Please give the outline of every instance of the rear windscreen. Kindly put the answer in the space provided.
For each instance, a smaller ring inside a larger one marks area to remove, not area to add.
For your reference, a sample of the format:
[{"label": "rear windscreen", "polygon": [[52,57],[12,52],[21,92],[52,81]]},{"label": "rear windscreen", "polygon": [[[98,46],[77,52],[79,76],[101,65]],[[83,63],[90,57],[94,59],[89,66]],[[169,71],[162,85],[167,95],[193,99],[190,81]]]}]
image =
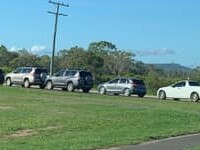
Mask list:
[{"label": "rear windscreen", "polygon": [[144,85],[144,82],[141,80],[137,80],[133,79],[132,82],[139,85]]},{"label": "rear windscreen", "polygon": [[35,72],[36,74],[47,73],[48,73],[46,69],[36,69]]},{"label": "rear windscreen", "polygon": [[92,73],[90,72],[81,71],[80,74],[81,77],[85,77],[88,76],[92,77]]}]

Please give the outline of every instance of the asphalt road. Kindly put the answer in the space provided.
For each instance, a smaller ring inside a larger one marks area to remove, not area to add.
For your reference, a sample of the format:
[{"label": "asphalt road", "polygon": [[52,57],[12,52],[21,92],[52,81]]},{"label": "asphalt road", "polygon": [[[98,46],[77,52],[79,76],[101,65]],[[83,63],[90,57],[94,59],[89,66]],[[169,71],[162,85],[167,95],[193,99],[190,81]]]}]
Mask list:
[{"label": "asphalt road", "polygon": [[193,135],[189,135],[176,137],[160,140],[149,142],[137,145],[126,146],[122,147],[108,149],[111,150],[190,150],[195,148],[200,147],[200,134],[195,134]]}]

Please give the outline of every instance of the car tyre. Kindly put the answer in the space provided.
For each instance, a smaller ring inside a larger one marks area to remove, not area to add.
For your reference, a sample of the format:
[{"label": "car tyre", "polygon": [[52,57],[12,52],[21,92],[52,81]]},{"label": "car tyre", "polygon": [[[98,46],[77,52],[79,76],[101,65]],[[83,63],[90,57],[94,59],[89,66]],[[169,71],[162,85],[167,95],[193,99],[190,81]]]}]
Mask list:
[{"label": "car tyre", "polygon": [[67,91],[67,88],[62,88],[62,91]]},{"label": "car tyre", "polygon": [[45,88],[45,89],[49,90],[53,89],[53,85],[52,81],[47,81]]},{"label": "car tyre", "polygon": [[74,86],[72,82],[70,82],[69,84],[68,82],[67,89],[69,92],[73,92],[74,90]]},{"label": "car tyre", "polygon": [[41,89],[44,89],[46,87],[43,85],[39,85],[40,90]]},{"label": "car tyre", "polygon": [[159,93],[159,99],[161,100],[165,100],[166,99],[166,95],[165,91],[161,90]]},{"label": "car tyre", "polygon": [[115,93],[112,95],[118,96],[119,94],[120,93]]},{"label": "car tyre", "polygon": [[124,90],[124,95],[126,96],[130,96],[131,95],[130,88],[129,90],[128,88]]},{"label": "car tyre", "polygon": [[138,94],[138,97],[142,97],[140,98],[144,97],[145,94]]},{"label": "car tyre", "polygon": [[106,94],[106,90],[105,87],[101,87],[99,90],[99,92],[101,95],[105,95]]},{"label": "car tyre", "polygon": [[84,93],[88,93],[90,90],[91,89],[84,88],[83,91]]},{"label": "car tyre", "polygon": [[6,85],[8,86],[12,86],[12,83],[10,78],[9,78],[7,79],[6,80]]},{"label": "car tyre", "polygon": [[29,88],[30,87],[30,83],[28,79],[26,79],[23,84],[25,88]]},{"label": "car tyre", "polygon": [[198,93],[194,92],[193,92],[190,97],[191,101],[198,102],[199,101],[199,97]]}]

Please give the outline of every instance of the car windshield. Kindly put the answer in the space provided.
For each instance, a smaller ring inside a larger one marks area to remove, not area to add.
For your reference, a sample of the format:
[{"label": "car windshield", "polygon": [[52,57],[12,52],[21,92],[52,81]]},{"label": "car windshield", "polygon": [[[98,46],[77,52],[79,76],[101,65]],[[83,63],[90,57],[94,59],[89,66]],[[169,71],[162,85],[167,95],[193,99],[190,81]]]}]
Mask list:
[{"label": "car windshield", "polygon": [[190,81],[189,84],[191,86],[200,86],[200,84],[198,82],[194,81]]}]

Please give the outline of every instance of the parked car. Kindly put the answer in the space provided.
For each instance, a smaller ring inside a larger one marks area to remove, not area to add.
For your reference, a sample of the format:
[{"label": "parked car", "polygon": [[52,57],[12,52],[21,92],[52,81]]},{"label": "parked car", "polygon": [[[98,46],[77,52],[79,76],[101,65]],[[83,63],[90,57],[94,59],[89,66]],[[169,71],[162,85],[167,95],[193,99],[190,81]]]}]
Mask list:
[{"label": "parked car", "polygon": [[65,69],[60,71],[53,76],[51,76],[47,77],[45,86],[46,88],[46,89],[61,88],[64,90],[70,91],[71,92],[75,90],[76,89],[82,89],[84,93],[85,92],[89,92],[90,90],[93,86],[93,76],[91,72],[81,69]]},{"label": "parked car", "polygon": [[4,73],[0,68],[0,84],[3,84],[4,82]]},{"label": "parked car", "polygon": [[175,82],[177,83],[164,87],[158,89],[157,94],[158,98],[163,100],[167,98],[180,99],[190,99],[197,102],[199,100],[200,92],[200,85],[197,81],[187,80],[182,80],[184,81]]},{"label": "parked car", "polygon": [[140,97],[144,97],[144,96],[146,93],[146,88],[145,83],[141,80],[133,78],[117,78],[110,81],[103,83],[98,86],[98,90],[100,94],[105,94],[110,93],[116,95],[120,94],[124,94],[126,96],[130,96],[131,94],[135,94],[139,96]]},{"label": "parked car", "polygon": [[18,68],[12,72],[7,74],[5,78],[6,84],[7,86],[11,86],[13,84],[17,84],[21,85],[26,88],[28,88],[32,85],[39,85],[41,89],[42,88],[44,87],[44,83],[47,75],[48,73],[47,69],[42,67],[20,67]]}]

